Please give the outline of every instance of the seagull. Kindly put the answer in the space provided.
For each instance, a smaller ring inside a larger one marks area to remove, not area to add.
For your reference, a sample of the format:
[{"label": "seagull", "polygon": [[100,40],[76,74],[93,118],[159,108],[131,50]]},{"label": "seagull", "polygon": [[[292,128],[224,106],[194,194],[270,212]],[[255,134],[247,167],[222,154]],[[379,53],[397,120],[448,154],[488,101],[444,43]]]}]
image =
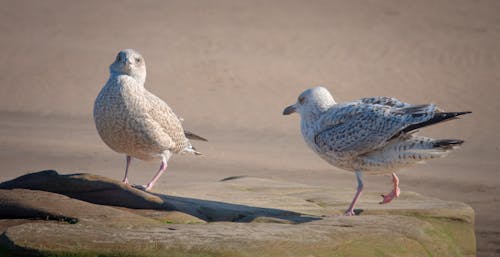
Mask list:
[{"label": "seagull", "polygon": [[168,161],[173,154],[185,152],[200,155],[191,144],[188,138],[196,140],[206,141],[206,139],[191,132],[184,130],[181,121],[164,101],[144,88],[146,77],[146,68],[145,61],[140,53],[132,49],[126,49],[119,52],[115,60],[109,67],[110,77],[95,100],[93,114],[96,128],[101,138],[112,150],[126,155],[126,165],[123,183],[129,184],[127,176],[132,158],[143,160],[151,160],[159,158],[161,162],[160,167],[153,179],[146,185],[137,187],[149,191],[162,174],[166,170]]},{"label": "seagull", "polygon": [[452,150],[461,145],[465,141],[458,139],[436,139],[415,135],[416,130],[434,124],[454,119],[461,115],[467,114],[472,112],[443,112],[433,104],[412,105],[391,97],[370,97],[344,103],[336,103],[328,90],[323,87],[315,87],[306,90],[300,94],[296,103],[284,109],[283,115],[287,115],[297,112],[301,119],[301,133],[308,146],[323,159],[333,166],[349,171],[355,172],[358,186],[354,198],[345,213],[346,217],[355,215],[354,208],[363,189],[363,183],[362,176],[363,172],[370,174],[392,174],[393,187],[390,193],[383,195],[380,204],[387,204],[400,195],[399,180],[395,172],[400,169],[430,159],[444,157]]}]

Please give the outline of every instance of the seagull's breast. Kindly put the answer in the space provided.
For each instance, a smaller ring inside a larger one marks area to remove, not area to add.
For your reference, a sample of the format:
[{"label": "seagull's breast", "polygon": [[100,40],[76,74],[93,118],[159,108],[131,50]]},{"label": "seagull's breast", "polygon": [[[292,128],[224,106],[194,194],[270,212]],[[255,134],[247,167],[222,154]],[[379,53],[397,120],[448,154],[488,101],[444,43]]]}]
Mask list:
[{"label": "seagull's breast", "polygon": [[144,102],[143,91],[139,85],[134,85],[133,82],[126,79],[110,79],[100,92],[96,100],[94,107],[94,118],[96,127],[99,134],[103,141],[112,149],[117,152],[128,154],[140,159],[151,159],[168,148],[164,146],[170,143],[157,140],[157,135],[158,129],[154,127],[154,122],[150,121],[146,111],[148,107],[146,102]]}]

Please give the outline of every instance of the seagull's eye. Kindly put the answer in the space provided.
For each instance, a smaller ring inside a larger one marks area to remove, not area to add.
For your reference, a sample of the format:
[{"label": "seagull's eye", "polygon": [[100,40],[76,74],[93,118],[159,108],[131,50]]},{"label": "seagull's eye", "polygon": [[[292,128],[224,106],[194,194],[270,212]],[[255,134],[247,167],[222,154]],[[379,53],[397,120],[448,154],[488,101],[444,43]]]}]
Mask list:
[{"label": "seagull's eye", "polygon": [[139,63],[141,62],[141,58],[135,58],[135,60],[138,64]]},{"label": "seagull's eye", "polygon": [[119,53],[116,58],[116,61],[120,62],[119,61],[121,60],[121,56]]},{"label": "seagull's eye", "polygon": [[305,97],[302,97],[302,96],[298,98],[298,101],[301,105],[304,104],[305,100]]}]

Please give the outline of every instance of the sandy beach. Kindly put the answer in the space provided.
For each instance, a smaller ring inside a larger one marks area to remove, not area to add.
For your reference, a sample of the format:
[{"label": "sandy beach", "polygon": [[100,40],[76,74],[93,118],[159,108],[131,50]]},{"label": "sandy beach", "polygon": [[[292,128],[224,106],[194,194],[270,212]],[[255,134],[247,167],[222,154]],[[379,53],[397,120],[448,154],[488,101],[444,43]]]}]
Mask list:
[{"label": "sandy beach", "polygon": [[[465,202],[474,208],[476,215],[477,256],[498,256],[500,252],[500,135],[499,95],[500,89],[500,1],[358,1],[152,1],[123,1],[116,3],[109,1],[2,1],[0,11],[0,48],[2,59],[0,66],[0,182],[42,169],[55,169],[62,173],[88,172],[119,179],[124,175],[125,157],[112,151],[100,139],[93,124],[92,109],[95,97],[108,78],[108,67],[120,49],[133,48],[141,52],[146,60],[148,75],[146,87],[166,101],[184,121],[184,127],[209,139],[209,143],[193,142],[204,155],[197,157],[186,155],[174,156],[169,163],[169,167],[156,186],[164,191],[202,181],[215,181],[230,176],[242,175],[355,190],[355,175],[330,166],[307,148],[301,137],[298,116],[282,116],[282,108],[295,102],[299,93],[312,86],[323,85],[331,91],[338,103],[370,96],[392,96],[411,103],[435,103],[446,111],[470,111],[474,113],[458,120],[424,129],[419,134],[435,137],[465,139],[465,145],[447,158],[431,161],[399,172],[402,193],[408,190],[446,200]],[[159,162],[137,162],[132,163],[129,179],[138,184],[147,182],[158,168]],[[391,186],[390,176],[365,176],[365,190],[385,193]]]}]

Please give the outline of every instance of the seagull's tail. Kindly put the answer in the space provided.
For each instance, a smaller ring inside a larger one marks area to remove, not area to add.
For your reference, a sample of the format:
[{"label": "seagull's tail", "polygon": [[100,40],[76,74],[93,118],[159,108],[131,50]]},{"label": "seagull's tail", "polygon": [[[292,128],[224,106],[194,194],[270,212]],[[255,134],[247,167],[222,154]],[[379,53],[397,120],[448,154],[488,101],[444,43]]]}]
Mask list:
[{"label": "seagull's tail", "polygon": [[196,148],[191,145],[189,145],[189,146],[185,148],[182,152],[183,153],[187,153],[185,152],[197,155],[203,155],[202,153],[196,150]]},{"label": "seagull's tail", "polygon": [[404,134],[390,141],[391,142],[382,148],[369,154],[363,156],[362,159],[366,163],[373,169],[379,167],[381,170],[389,168],[400,168],[414,164],[423,162],[428,159],[441,158],[446,156],[453,150],[459,147],[465,141],[458,139],[435,139],[419,136],[415,136],[411,134]]},{"label": "seagull's tail", "polygon": [[401,159],[414,160],[411,162],[416,162],[423,161],[427,159],[431,159],[444,157],[448,154],[453,150],[459,147],[465,141],[458,139],[436,139],[420,136],[406,135],[394,140],[394,143],[391,143],[392,147],[392,151],[397,151]]},{"label": "seagull's tail", "polygon": [[433,149],[440,149],[445,151],[454,149],[458,147],[464,143],[464,141],[459,139],[440,139],[438,140],[434,140],[433,143]]}]

